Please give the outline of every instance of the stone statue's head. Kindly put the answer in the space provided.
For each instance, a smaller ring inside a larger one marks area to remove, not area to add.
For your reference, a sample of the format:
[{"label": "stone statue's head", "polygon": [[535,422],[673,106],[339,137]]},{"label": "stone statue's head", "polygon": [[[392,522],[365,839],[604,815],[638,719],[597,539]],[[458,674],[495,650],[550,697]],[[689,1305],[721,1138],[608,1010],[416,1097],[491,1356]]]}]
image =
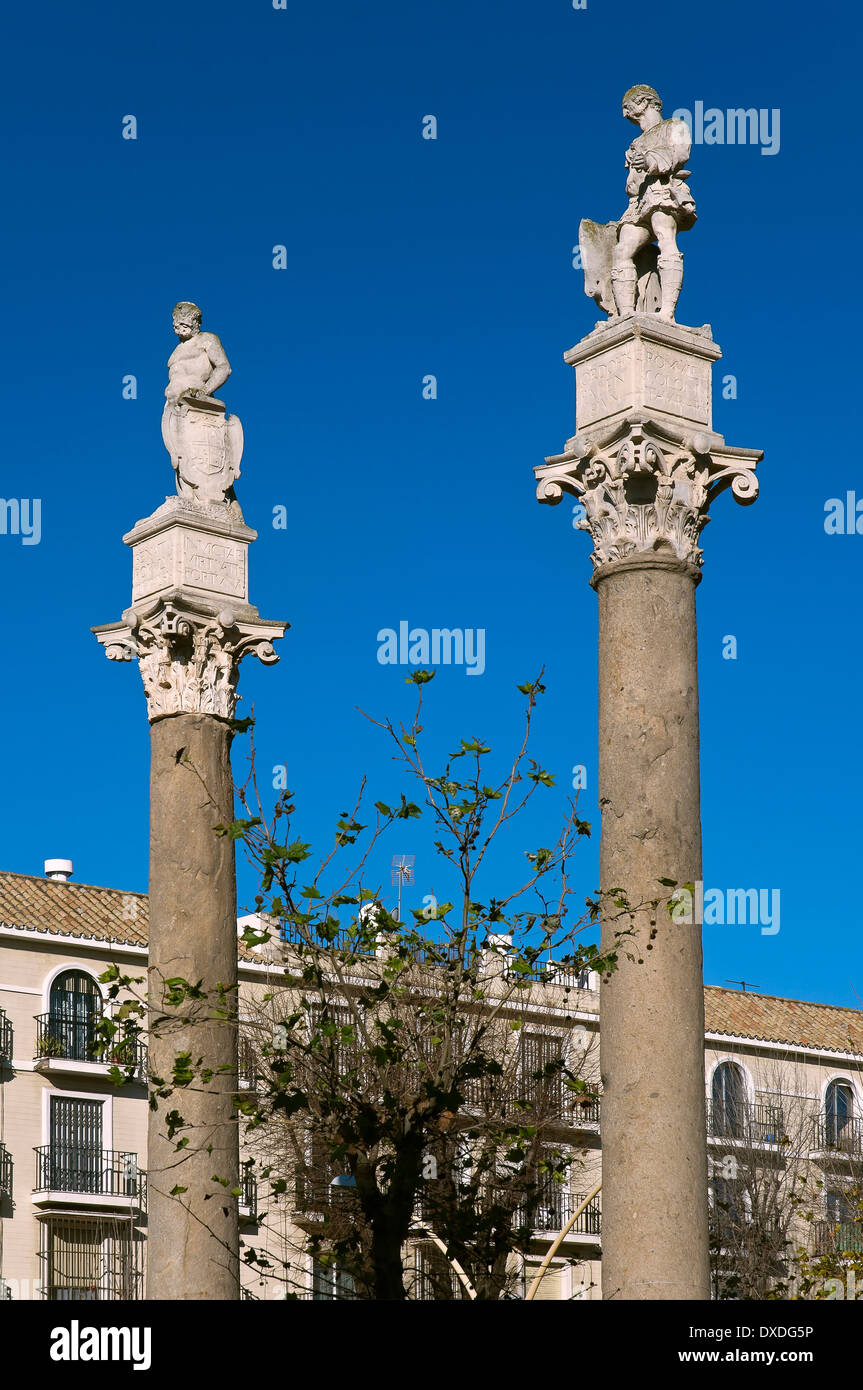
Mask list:
[{"label": "stone statue's head", "polygon": [[662,115],[662,102],[657,92],[652,87],[645,85],[637,85],[630,88],[624,95],[622,99],[622,113],[629,120],[637,123],[637,118],[649,107],[654,106],[659,114]]},{"label": "stone statue's head", "polygon": [[181,301],[173,309],[173,319],[174,331],[180,339],[185,341],[200,330],[202,318],[202,313],[198,306],[190,302]]}]

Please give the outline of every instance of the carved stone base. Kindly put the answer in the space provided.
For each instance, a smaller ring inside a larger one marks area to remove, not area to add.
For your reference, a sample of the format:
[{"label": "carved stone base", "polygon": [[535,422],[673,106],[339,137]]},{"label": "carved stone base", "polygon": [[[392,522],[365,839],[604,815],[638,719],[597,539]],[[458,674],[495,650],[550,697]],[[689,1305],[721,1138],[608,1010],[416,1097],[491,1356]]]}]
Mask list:
[{"label": "carved stone base", "polygon": [[248,547],[257,537],[257,533],[232,514],[229,504],[207,504],[179,497],[170,497],[151,516],[139,521],[123,539],[133,552],[133,603],[180,587],[213,598],[218,602],[228,599],[235,605],[248,606]]},{"label": "carved stone base", "polygon": [[279,660],[272,643],[284,636],[288,623],[262,620],[256,608],[248,602],[247,550],[257,533],[234,519],[225,505],[208,505],[179,498],[170,498],[152,516],[138,523],[124,539],[133,551],[133,603],[120,622],[92,628],[110,660],[138,660],[151,721],[179,713],[208,714],[229,720],[235,716],[240,661],[249,653],[268,665]]},{"label": "carved stone base", "polygon": [[636,313],[602,322],[585,339],[564,354],[564,360],[576,369],[576,423],[578,431],[618,419],[634,409],[645,409],[698,428],[710,428],[712,413],[711,380],[712,363],[722,355],[707,324],[698,329],[663,320],[652,314]]},{"label": "carved stone base", "polygon": [[758,496],[758,484],[754,471],[762,451],[732,448],[712,428],[710,381],[711,363],[720,355],[707,326],[702,331],[659,321],[649,315],[635,314],[602,325],[564,356],[576,369],[579,430],[561,453],[535,468],[538,501],[556,505],[566,491],[581,500],[586,517],[576,524],[593,536],[595,568],[636,555],[665,554],[697,566],[703,562],[698,536],[708,521],[710,503],[729,486],[738,502],[749,504]]}]

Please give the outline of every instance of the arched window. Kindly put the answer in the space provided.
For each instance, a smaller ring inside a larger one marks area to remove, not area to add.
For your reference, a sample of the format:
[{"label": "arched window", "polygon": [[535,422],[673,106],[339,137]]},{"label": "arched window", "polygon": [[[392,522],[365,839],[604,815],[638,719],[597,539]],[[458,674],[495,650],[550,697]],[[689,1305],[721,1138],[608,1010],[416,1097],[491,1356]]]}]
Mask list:
[{"label": "arched window", "polygon": [[90,975],[80,971],[68,970],[57,976],[51,986],[49,1002],[49,1031],[60,1056],[74,1060],[93,1060],[98,1041],[96,1026],[101,1014],[101,996],[94,980]]},{"label": "arched window", "polygon": [[844,1147],[847,1142],[851,1140],[853,1131],[853,1091],[849,1082],[844,1080],[834,1080],[828,1085],[825,1098],[826,1139],[828,1146]]},{"label": "arched window", "polygon": [[722,1137],[745,1138],[746,1084],[742,1068],[735,1063],[726,1061],[719,1064],[714,1071],[712,1081],[711,1134]]}]

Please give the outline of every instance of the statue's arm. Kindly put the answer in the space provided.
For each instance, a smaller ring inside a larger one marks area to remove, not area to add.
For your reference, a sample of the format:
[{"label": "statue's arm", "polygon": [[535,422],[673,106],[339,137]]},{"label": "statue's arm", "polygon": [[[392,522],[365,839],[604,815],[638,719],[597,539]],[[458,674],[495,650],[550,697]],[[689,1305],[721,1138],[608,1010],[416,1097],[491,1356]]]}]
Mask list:
[{"label": "statue's arm", "polygon": [[204,386],[205,391],[212,396],[232,373],[229,361],[219,338],[214,334],[206,334],[206,351],[211,364],[211,372]]},{"label": "statue's arm", "polygon": [[667,174],[683,167],[689,158],[691,150],[691,137],[687,125],[678,119],[673,121],[666,129],[662,143],[655,148],[645,151],[643,157],[643,166],[650,174]]}]

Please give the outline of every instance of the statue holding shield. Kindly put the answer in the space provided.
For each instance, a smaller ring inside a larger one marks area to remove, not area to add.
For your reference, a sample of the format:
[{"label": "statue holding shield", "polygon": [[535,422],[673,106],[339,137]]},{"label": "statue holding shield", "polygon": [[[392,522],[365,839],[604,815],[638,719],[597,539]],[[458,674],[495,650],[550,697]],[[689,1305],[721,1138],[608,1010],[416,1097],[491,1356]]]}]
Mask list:
[{"label": "statue holding shield", "polygon": [[656,313],[660,318],[673,322],[683,274],[683,259],[676,242],[677,231],[690,229],[696,219],[695,203],[687,182],[690,173],[684,167],[691,151],[691,136],[686,122],[676,117],[663,120],[661,99],[652,87],[641,85],[630,88],[622,99],[623,116],[640,127],[641,133],[631,144],[626,154],[628,206],[620,220],[604,224],[583,220],[579,229],[579,243],[585,276],[585,290],[610,317],[621,317],[636,312]]},{"label": "statue holding shield", "polygon": [[173,311],[174,330],[180,341],[168,360],[169,377],[162,420],[162,436],[175,470],[178,495],[207,504],[226,504],[237,514],[240,509],[233,492],[233,483],[239,475],[243,448],[243,430],[238,416],[226,416],[226,406],[213,395],[229,377],[231,368],[220,340],[216,334],[201,331],[202,311],[192,303],[180,302]]}]

